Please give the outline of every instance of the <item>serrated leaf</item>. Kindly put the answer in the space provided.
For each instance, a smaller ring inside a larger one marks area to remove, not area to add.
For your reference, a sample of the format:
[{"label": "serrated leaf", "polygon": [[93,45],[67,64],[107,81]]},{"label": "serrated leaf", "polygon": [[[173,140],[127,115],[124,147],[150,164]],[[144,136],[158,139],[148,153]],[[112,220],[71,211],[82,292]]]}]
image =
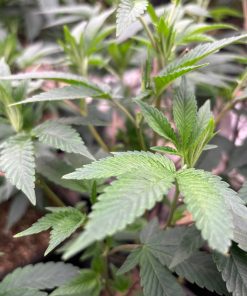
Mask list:
[{"label": "serrated leaf", "polygon": [[0,293],[6,292],[17,289],[52,289],[65,283],[75,276],[78,272],[78,268],[70,264],[66,264],[62,262],[49,262],[45,263],[39,263],[35,265],[28,265],[22,268],[18,268],[11,273],[6,276],[0,284]]},{"label": "serrated leaf", "polygon": [[230,196],[234,196],[237,194],[232,190],[230,189],[228,184],[224,182],[218,177],[211,174],[211,173],[200,170],[190,169],[182,170],[177,173],[177,180],[180,191],[183,196],[188,209],[191,213],[195,221],[197,227],[201,232],[204,239],[208,241],[210,247],[217,250],[222,253],[226,253],[231,245],[231,240],[233,237],[233,222],[231,217],[225,200],[227,195]]},{"label": "serrated leaf", "polygon": [[52,89],[46,92],[44,92],[26,99],[10,105],[11,106],[22,104],[40,102],[51,101],[72,100],[78,99],[82,99],[90,97],[96,98],[101,96],[103,94],[93,89],[86,88],[82,86],[64,86],[66,87]]},{"label": "serrated leaf", "polygon": [[119,176],[135,169],[149,167],[159,167],[161,165],[173,172],[175,171],[175,167],[171,160],[158,154],[154,154],[149,152],[139,152],[136,151],[132,152],[117,152],[113,153],[115,157],[107,157],[100,160],[84,166],[82,168],[76,169],[76,171],[70,174],[64,176],[63,178],[68,179],[87,179],[108,178],[114,176]]},{"label": "serrated leaf", "polygon": [[39,141],[50,146],[61,150],[70,153],[77,153],[85,156],[89,158],[94,160],[94,158],[89,152],[84,143],[79,135],[76,130],[69,126],[58,123],[54,121],[46,121],[33,129],[33,134],[38,137]]},{"label": "serrated leaf", "polygon": [[226,284],[228,291],[232,293],[233,296],[243,296],[247,295],[247,253],[235,247],[233,247],[231,251],[231,255],[226,257],[219,254],[215,254],[214,257],[217,266],[222,275],[222,277]]},{"label": "serrated leaf", "polygon": [[209,64],[195,65],[195,64],[207,56],[211,54],[216,52],[222,48],[232,43],[245,39],[247,35],[238,36],[227,38],[209,43],[199,45],[184,55],[183,57],[179,58],[167,65],[167,67],[163,70],[156,76],[154,78],[157,93],[160,95],[170,82],[171,82],[175,79],[189,72],[201,67],[207,66]]},{"label": "serrated leaf", "polygon": [[84,86],[99,92],[103,92],[102,91],[98,85],[88,81],[88,80],[81,76],[69,73],[57,72],[51,71],[47,72],[43,71],[45,72],[38,72],[20,73],[15,75],[11,75],[7,76],[5,73],[5,75],[1,75],[0,80],[23,80],[38,79],[51,80],[63,82],[71,84],[80,86]]},{"label": "serrated leaf", "polygon": [[165,71],[154,77],[155,88],[157,93],[160,94],[165,90],[168,85],[176,79],[182,76],[187,73],[200,68],[203,67],[207,66],[209,64],[204,64],[200,65],[194,65],[190,66],[182,67],[177,68],[169,72],[167,70],[165,73]]},{"label": "serrated leaf", "polygon": [[141,243],[147,246],[149,250],[159,261],[163,265],[169,267],[172,261],[175,252],[182,238],[185,231],[186,231],[186,227],[178,227],[166,229],[165,231],[160,229],[157,219],[154,219],[146,225],[146,227],[141,231],[140,238]]},{"label": "serrated leaf", "polygon": [[200,231],[199,231],[193,226],[189,227],[187,227],[182,237],[178,246],[177,247],[170,265],[170,268],[173,268],[187,259],[204,244],[204,240],[202,239]]},{"label": "serrated leaf", "polygon": [[141,101],[136,102],[141,108],[142,113],[149,126],[157,133],[161,136],[170,141],[174,143],[178,142],[177,141],[177,137],[174,131],[164,114],[156,108],[149,105]]},{"label": "serrated leaf", "polygon": [[84,295],[97,296],[100,294],[101,286],[100,275],[95,272],[95,271],[87,269],[83,269],[78,276],[68,283],[58,288],[52,293],[51,292],[50,296],[63,296],[70,295],[68,296],[75,295]]},{"label": "serrated leaf", "polygon": [[226,296],[228,294],[224,282],[223,282],[214,262],[211,255],[204,252],[197,251],[188,258],[187,260],[175,267],[175,271],[179,276],[183,277],[190,282],[197,284],[200,288],[205,288],[212,292],[216,292],[220,295]]},{"label": "serrated leaf", "polygon": [[245,251],[247,251],[247,209],[243,201],[237,196],[227,196],[226,194],[226,201],[233,219],[234,229],[234,241],[238,243],[239,248],[240,248]]},{"label": "serrated leaf", "polygon": [[214,129],[215,131],[215,123],[213,118],[212,116],[207,125],[204,129],[191,144],[189,147],[187,154],[187,162],[192,168],[196,164],[202,152],[211,139],[213,138],[215,134]]},{"label": "serrated leaf", "polygon": [[196,127],[194,130],[195,137],[196,137],[203,132],[203,131],[207,126],[209,122],[212,117],[212,114],[210,106],[210,100],[207,100],[199,109],[197,114]]},{"label": "serrated leaf", "polygon": [[193,49],[180,58],[169,64],[165,70],[161,71],[160,75],[167,72],[169,73],[173,71],[178,68],[191,66],[193,65],[207,56],[211,54],[216,52],[222,48],[235,42],[237,42],[247,38],[247,34],[243,35],[242,35],[223,39],[215,41],[215,42],[203,44],[197,46]]},{"label": "serrated leaf", "polygon": [[18,135],[10,138],[3,144],[3,148],[0,151],[0,164],[1,170],[5,173],[5,177],[28,197],[31,203],[35,204],[36,200],[34,188],[35,186],[35,168],[34,151],[33,144],[29,137],[24,134]]},{"label": "serrated leaf", "polygon": [[117,31],[116,35],[118,36],[122,34],[126,29],[142,15],[143,15],[146,10],[148,5],[148,1],[146,0],[120,0],[120,2],[117,9]]},{"label": "serrated leaf", "polygon": [[195,96],[189,86],[186,79],[184,78],[181,83],[180,87],[176,90],[174,103],[173,106],[173,110],[174,120],[178,129],[181,142],[182,149],[186,149],[188,144],[191,139],[192,132],[196,121],[197,111],[197,105],[196,101]]},{"label": "serrated leaf", "polygon": [[150,148],[151,150],[159,152],[168,154],[177,155],[181,156],[181,153],[180,153],[175,149],[171,147],[165,146],[155,146]]},{"label": "serrated leaf", "polygon": [[[140,237],[141,243],[145,246],[162,265],[169,267],[183,245],[185,245],[185,241],[188,233],[192,234],[190,240],[192,240],[194,227],[181,227],[169,228],[165,230],[160,229],[157,219],[154,219],[145,226],[141,233]],[[197,240],[199,232],[198,231],[195,237],[195,242],[188,242],[188,245],[184,247],[187,249],[186,256],[182,256],[183,258],[187,257],[187,259],[175,267],[176,274],[183,276],[191,282],[197,284],[201,287],[206,287],[211,291],[215,290],[225,295],[225,286],[220,277],[210,255],[202,252],[195,251],[200,245]]]},{"label": "serrated leaf", "polygon": [[84,223],[85,219],[85,215],[78,210],[77,209],[68,207],[69,208],[61,208],[51,213],[47,214],[36,222],[29,228],[15,235],[15,237],[20,237],[35,234],[52,228],[50,237],[49,246],[44,254],[46,255],[49,253],[67,238],[71,236],[76,230],[78,228]]},{"label": "serrated leaf", "polygon": [[138,265],[140,261],[141,251],[143,250],[140,248],[136,248],[138,249],[133,250],[128,256],[120,268],[118,269],[117,274],[117,275],[121,275],[130,271]]},{"label": "serrated leaf", "polygon": [[247,201],[247,181],[246,181],[241,188],[238,193],[240,198],[245,202],[246,205]]},{"label": "serrated leaf", "polygon": [[143,248],[140,260],[140,269],[141,285],[143,288],[144,296],[183,296],[185,295],[181,287],[177,282],[175,278],[166,267],[162,266],[161,264],[152,254],[145,246]]},{"label": "serrated leaf", "polygon": [[[160,201],[171,187],[174,179],[173,174],[169,167],[165,166],[162,159],[156,158],[156,163],[153,159],[153,157],[147,157],[150,153],[139,153],[139,155],[146,156],[147,159],[140,165],[127,173],[125,169],[126,174],[119,176],[117,180],[112,182],[111,186],[107,187],[104,193],[98,197],[98,202],[93,206],[93,210],[89,216],[89,221],[85,227],[85,231],[70,248],[65,255],[65,259],[73,255],[92,243],[97,240],[101,240],[107,236],[113,235],[118,231],[122,230],[129,224],[133,223],[136,218],[142,216],[145,211],[152,208],[156,202]],[[129,163],[125,166],[124,161],[124,154],[127,156],[127,160],[130,160],[129,153],[121,153],[119,158],[122,160],[121,165],[123,167],[127,167]],[[110,174],[113,175],[119,175],[119,172],[124,172],[115,168],[115,169],[116,174]],[[92,164],[93,168],[97,167]],[[112,170],[110,166],[108,170]],[[91,177],[95,176],[93,173]],[[133,167],[132,163],[131,170]],[[97,175],[97,170],[95,174]]]}]

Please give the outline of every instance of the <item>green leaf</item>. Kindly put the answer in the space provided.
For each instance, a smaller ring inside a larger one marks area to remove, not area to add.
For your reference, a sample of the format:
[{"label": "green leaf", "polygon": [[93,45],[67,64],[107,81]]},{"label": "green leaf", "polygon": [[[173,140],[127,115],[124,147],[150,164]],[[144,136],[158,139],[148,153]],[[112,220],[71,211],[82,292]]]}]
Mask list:
[{"label": "green leaf", "polygon": [[122,265],[117,272],[117,275],[121,275],[128,272],[137,266],[139,263],[142,250],[141,248],[136,248],[138,249],[134,249],[128,256],[125,261]]},{"label": "green leaf", "polygon": [[243,201],[237,196],[226,196],[226,201],[233,219],[234,229],[234,241],[238,243],[239,248],[240,248],[245,251],[247,251],[247,209]]},{"label": "green leaf", "polygon": [[115,157],[107,157],[100,160],[84,166],[82,168],[76,169],[76,171],[63,177],[65,179],[87,179],[108,178],[114,176],[119,176],[136,169],[140,169],[147,167],[154,167],[152,168],[163,166],[166,170],[166,168],[175,173],[175,167],[171,160],[158,154],[154,154],[149,152],[139,152],[135,151],[133,152],[117,152],[113,153]]},{"label": "green leaf", "polygon": [[64,86],[66,87],[52,89],[46,92],[41,93],[32,97],[16,103],[10,105],[12,106],[22,104],[39,102],[52,101],[71,100],[88,98],[89,97],[97,98],[101,97],[102,93],[100,93],[97,91],[93,89],[86,88],[82,86]]},{"label": "green leaf", "polygon": [[177,68],[169,72],[167,70],[166,72],[164,71],[156,76],[154,78],[155,87],[157,94],[161,94],[168,85],[176,79],[182,76],[187,73],[200,68],[209,65],[207,64],[203,64],[201,65],[194,65],[190,66],[182,67]]},{"label": "green leaf", "polygon": [[247,201],[247,182],[246,180],[242,187],[239,191],[238,193],[240,198],[245,202],[246,205]]},{"label": "green leaf", "polygon": [[180,153],[175,149],[171,147],[165,146],[155,146],[150,148],[151,150],[159,152],[168,154],[177,155],[181,156],[181,153]]},{"label": "green leaf", "polygon": [[140,269],[141,285],[143,288],[144,296],[181,296],[185,295],[181,287],[177,282],[175,277],[171,274],[169,270],[161,264],[144,245],[142,252],[140,260]]},{"label": "green leaf", "polygon": [[170,268],[173,268],[187,259],[204,244],[204,240],[202,239],[201,234],[194,226],[190,226],[192,227],[187,227],[177,247],[170,265]]},{"label": "green leaf", "polygon": [[145,119],[149,125],[156,133],[174,143],[178,142],[177,141],[177,137],[174,131],[164,114],[156,108],[149,105],[141,101],[136,102],[141,108],[142,113]]},{"label": "green leaf", "polygon": [[201,67],[207,66],[209,64],[195,65],[195,64],[207,56],[211,54],[216,52],[222,48],[232,43],[245,39],[247,35],[242,35],[234,37],[227,38],[209,43],[199,45],[180,58],[179,58],[172,62],[163,70],[156,76],[154,78],[155,85],[157,93],[161,94],[166,87],[174,80],[179,77],[189,72]]},{"label": "green leaf", "polygon": [[146,10],[148,5],[148,1],[146,0],[120,0],[120,2],[117,9],[117,31],[116,35],[118,36],[122,34],[125,30],[126,31],[129,26],[134,22],[142,15],[143,15]]},{"label": "green leaf", "polygon": [[196,127],[195,129],[194,127],[194,138],[195,138],[201,134],[205,129],[207,126],[209,122],[212,117],[212,114],[210,106],[210,100],[207,100],[199,109],[197,114]]},{"label": "green leaf", "polygon": [[193,65],[207,56],[218,51],[222,48],[233,43],[240,41],[247,38],[247,34],[243,35],[223,39],[213,42],[199,45],[190,51],[180,58],[170,63],[165,70],[161,71],[160,75],[167,72],[169,73],[174,71],[179,68],[184,67],[192,66]]},{"label": "green leaf", "polygon": [[[52,289],[65,283],[75,276],[78,272],[78,268],[70,264],[66,264],[62,262],[49,262],[45,263],[39,263],[35,265],[28,265],[22,268],[18,268],[11,273],[6,276],[0,284],[0,294],[6,292],[17,289]],[[13,294],[14,295],[21,295],[19,294]],[[31,295],[32,294],[26,294]]]},{"label": "green leaf", "polygon": [[[178,253],[182,254],[179,259],[180,263],[174,269],[177,274],[183,276],[191,282],[197,284],[201,287],[205,287],[211,291],[215,291],[225,295],[225,286],[209,254],[197,251],[194,251],[202,244],[199,241],[199,232],[194,233],[196,231],[194,227],[181,227],[169,228],[165,230],[160,230],[157,219],[154,219],[146,225],[146,226],[142,231],[140,237],[141,242],[161,264],[170,267]],[[186,251],[181,253],[180,252],[184,245]],[[186,245],[186,238],[190,241]],[[193,232],[195,235],[193,242]],[[182,264],[180,260],[184,260]]]},{"label": "green leaf", "polygon": [[85,156],[89,158],[94,160],[94,158],[89,152],[76,130],[69,126],[58,123],[54,121],[47,121],[34,128],[32,132],[37,138],[38,136],[39,141],[50,146],[61,150],[70,153],[77,153]]},{"label": "green leaf", "polygon": [[226,257],[219,254],[215,254],[214,257],[216,263],[219,271],[221,272],[224,282],[225,280],[228,291],[232,293],[233,296],[243,296],[247,295],[247,253],[235,247],[231,248],[231,255]]},{"label": "green leaf", "polygon": [[178,129],[181,141],[182,149],[186,149],[188,145],[192,139],[191,138],[192,132],[196,121],[197,111],[197,105],[196,101],[195,96],[189,86],[186,79],[184,78],[181,83],[180,87],[176,91],[175,98],[173,106],[173,110],[174,120]]},{"label": "green leaf", "polygon": [[100,293],[101,287],[101,283],[100,276],[99,274],[92,270],[86,269],[82,269],[84,270],[81,270],[79,275],[73,279],[68,283],[58,288],[52,293],[51,292],[50,296],[64,296],[79,295],[84,296],[82,295],[98,296]]},{"label": "green leaf", "polygon": [[211,117],[205,129],[198,135],[196,139],[189,147],[187,154],[187,159],[186,163],[190,166],[192,167],[195,166],[196,163],[201,155],[201,154],[205,149],[210,140],[214,137],[215,133],[214,131],[215,129],[215,123],[213,117]]},{"label": "green leaf", "polygon": [[98,85],[88,81],[88,80],[81,76],[69,73],[57,72],[51,71],[47,72],[43,71],[45,72],[37,72],[21,73],[14,75],[3,75],[0,71],[0,80],[23,80],[38,79],[51,80],[58,81],[74,85],[87,87],[88,88],[99,92],[103,92],[102,91]]},{"label": "green leaf", "polygon": [[[106,188],[103,194],[98,197],[98,202],[93,206],[93,210],[89,216],[89,221],[85,227],[84,233],[78,238],[65,255],[65,258],[68,258],[86,247],[96,240],[101,240],[107,236],[110,236],[123,229],[129,224],[133,223],[137,217],[142,216],[145,211],[150,209],[154,206],[156,202],[161,201],[163,197],[171,187],[174,180],[174,172],[170,170],[169,166],[165,166],[162,158],[157,157],[155,162],[153,157],[148,157],[150,153],[139,153],[139,155],[146,156],[143,162],[140,161],[138,166],[128,172],[121,176],[115,181],[112,182],[110,186]],[[130,153],[121,153],[119,158],[122,160],[120,170],[113,166],[116,175],[123,172],[123,167],[127,168],[130,158],[129,157]],[[109,176],[111,171],[111,165],[105,175]],[[124,158],[125,154],[127,157],[127,165],[125,165]],[[95,174],[91,174],[91,178],[97,176],[97,170]],[[92,166],[97,168],[97,164]]]},{"label": "green leaf", "polygon": [[179,276],[183,277],[190,282],[197,284],[200,288],[205,288],[212,292],[216,292],[220,295],[228,295],[226,287],[219,273],[213,260],[211,255],[204,252],[197,251],[188,258],[187,260],[175,267],[175,271]]},{"label": "green leaf", "polygon": [[59,208],[54,212],[47,214],[36,222],[29,228],[15,235],[15,237],[21,237],[38,233],[52,228],[49,245],[45,253],[46,256],[49,253],[55,248],[62,242],[69,237],[84,223],[85,219],[85,215],[78,210],[77,209],[68,207],[69,208]]},{"label": "green leaf", "polygon": [[204,239],[208,241],[210,247],[217,250],[222,253],[226,253],[231,245],[231,240],[233,237],[233,224],[231,216],[225,200],[227,196],[234,196],[237,194],[227,186],[230,186],[219,178],[210,173],[201,170],[189,169],[178,171],[177,176],[177,180],[180,191],[183,196],[188,209],[191,213],[195,221],[197,227],[201,232]]},{"label": "green leaf", "polygon": [[5,173],[5,177],[28,197],[31,203],[35,204],[36,200],[34,188],[35,186],[35,168],[34,151],[33,144],[29,137],[28,138],[24,133],[10,138],[5,142],[3,143],[2,150],[0,148],[0,166],[1,170]]},{"label": "green leaf", "polygon": [[165,231],[160,230],[157,219],[152,220],[154,221],[149,222],[146,226],[142,231],[140,235],[140,240],[142,244],[148,246],[149,250],[158,260],[163,265],[169,267],[172,261],[175,252],[186,230],[186,227],[178,227],[166,229]]}]

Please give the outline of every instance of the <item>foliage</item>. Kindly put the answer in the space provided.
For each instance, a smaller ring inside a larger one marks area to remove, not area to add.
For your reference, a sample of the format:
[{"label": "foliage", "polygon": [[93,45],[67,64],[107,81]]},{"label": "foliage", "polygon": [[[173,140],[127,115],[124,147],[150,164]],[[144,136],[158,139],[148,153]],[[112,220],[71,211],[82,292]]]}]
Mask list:
[{"label": "foliage", "polygon": [[[27,213],[29,200],[43,214],[33,225],[14,234],[15,238],[34,235],[44,231],[50,231],[49,244],[44,254],[52,257],[55,252],[63,261],[75,256],[72,263],[80,268],[61,262],[50,262],[20,267],[5,277],[0,284],[0,296],[44,296],[115,295],[174,296],[186,295],[186,291],[203,294],[202,288],[218,295],[247,295],[247,264],[246,260],[247,240],[246,178],[247,174],[246,139],[241,138],[240,125],[246,121],[247,60],[245,50],[247,35],[238,33],[241,20],[241,12],[204,1],[174,1],[156,8],[147,0],[94,1],[83,5],[76,1],[36,1],[32,2],[6,1],[1,3],[0,50],[0,202],[8,202],[9,208],[5,230],[9,231]],[[233,117],[224,135],[226,115]],[[226,23],[229,16],[234,19],[234,25]],[[26,10],[25,16],[19,16],[17,12]],[[196,285],[200,292],[193,291]]]}]

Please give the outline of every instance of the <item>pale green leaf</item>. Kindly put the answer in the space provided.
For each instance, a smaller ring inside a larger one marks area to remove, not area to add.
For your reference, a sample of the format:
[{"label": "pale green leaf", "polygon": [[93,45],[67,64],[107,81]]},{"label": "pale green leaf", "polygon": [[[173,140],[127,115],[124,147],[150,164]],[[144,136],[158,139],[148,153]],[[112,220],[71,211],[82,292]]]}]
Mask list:
[{"label": "pale green leaf", "polygon": [[209,43],[199,45],[181,57],[172,62],[155,77],[154,78],[156,89],[159,94],[163,92],[167,85],[175,79],[185,74],[198,68],[205,66],[209,64],[195,65],[195,64],[207,56],[211,54],[216,52],[222,48],[228,45],[246,38],[247,34],[235,37],[227,38]]},{"label": "pale green leaf", "polygon": [[247,38],[247,34],[243,35],[242,35],[223,39],[212,42],[213,43],[208,43],[199,45],[187,53],[183,56],[181,58],[177,59],[169,64],[166,69],[161,72],[160,75],[167,72],[169,73],[173,71],[178,68],[191,66],[193,65],[207,56],[218,51],[222,48],[233,43],[243,40]]},{"label": "pale green leaf", "polygon": [[226,253],[231,245],[231,240],[233,237],[233,222],[227,205],[225,200],[227,195],[230,196],[234,196],[237,194],[232,190],[230,189],[228,184],[224,182],[218,177],[211,174],[211,173],[200,170],[190,169],[186,169],[178,172],[177,175],[177,180],[180,191],[183,196],[188,209],[191,213],[195,221],[197,227],[201,232],[204,239],[208,241],[210,247],[217,250],[222,253]]},{"label": "pale green leaf", "polygon": [[5,177],[28,197],[31,203],[35,204],[36,200],[34,188],[35,186],[35,168],[34,151],[33,144],[29,137],[24,134],[18,135],[10,138],[3,144],[3,148],[0,151],[0,164],[1,170],[5,173]]},{"label": "pale green leaf", "polygon": [[85,156],[91,159],[95,159],[89,152],[77,131],[72,128],[72,127],[58,123],[54,121],[46,121],[33,129],[33,133],[39,140],[41,142],[57,149],[70,153],[77,153]]},{"label": "pale green leaf", "polygon": [[212,114],[210,106],[210,100],[207,100],[199,109],[197,114],[196,127],[193,132],[195,134],[194,136],[196,137],[202,133],[203,131],[207,126],[209,122],[212,117]]},{"label": "pale green leaf", "polygon": [[178,142],[177,141],[177,137],[172,127],[163,113],[156,108],[149,105],[141,101],[137,101],[138,104],[141,108],[142,113],[145,119],[149,125],[156,133],[174,143]]},{"label": "pale green leaf", "polygon": [[247,201],[247,181],[246,181],[241,188],[238,193],[240,198],[245,202],[246,205]]},{"label": "pale green leaf", "polygon": [[[86,247],[96,240],[101,240],[107,236],[110,236],[123,229],[129,224],[133,223],[137,217],[142,216],[146,210],[152,209],[156,202],[161,201],[164,194],[166,194],[171,187],[174,180],[174,173],[164,166],[163,162],[158,162],[157,159],[155,164],[146,162],[146,166],[135,167],[135,169],[119,177],[119,179],[112,182],[111,186],[107,187],[104,193],[98,197],[98,202],[94,204],[93,209],[89,216],[89,222],[86,224],[84,233],[78,238],[65,255],[65,258],[68,258]],[[124,167],[124,162],[122,162],[122,166]]]},{"label": "pale green leaf", "polygon": [[51,292],[50,296],[67,296],[76,295],[86,296],[88,295],[93,296],[97,296],[100,294],[101,286],[101,282],[100,275],[95,272],[95,271],[87,269],[82,269],[84,270],[81,270],[79,275],[73,279],[68,283],[58,288],[52,293]]},{"label": "pale green leaf", "polygon": [[35,265],[28,265],[22,268],[20,267],[15,270],[11,273],[6,276],[0,284],[0,293],[7,292],[18,288],[21,289],[39,289],[43,290],[48,289],[52,289],[65,283],[78,274],[78,268],[70,264],[66,264],[62,262],[48,262],[46,263],[39,263]]},{"label": "pale green leaf", "polygon": [[3,75],[0,71],[0,80],[27,80],[34,79],[51,80],[63,82],[68,83],[74,85],[87,87],[90,89],[94,89],[95,91],[102,92],[98,85],[88,81],[88,80],[81,76],[69,73],[57,72],[51,71],[47,72],[43,71],[45,72],[35,72],[21,73],[14,75]]},{"label": "pale green leaf", "polygon": [[155,88],[157,93],[160,94],[161,94],[166,87],[172,82],[176,79],[182,76],[187,73],[200,68],[209,65],[207,64],[204,64],[200,65],[194,65],[190,66],[182,67],[177,68],[169,72],[167,70],[165,73],[165,71],[154,77]]},{"label": "pale green leaf", "polygon": [[155,147],[151,147],[150,149],[157,152],[169,154],[176,155],[180,155],[181,157],[181,154],[175,149],[171,147],[165,146],[153,146]]},{"label": "pale green leaf", "polygon": [[195,96],[190,88],[186,79],[184,78],[181,83],[180,87],[176,90],[174,102],[173,106],[173,110],[174,120],[178,129],[182,148],[185,149],[192,139],[191,138],[192,133],[194,126],[196,122],[197,110],[197,105],[196,101]]},{"label": "pale green leaf", "polygon": [[60,208],[55,211],[51,213],[47,214],[36,222],[29,228],[15,235],[15,237],[21,237],[38,233],[52,228],[50,237],[49,246],[44,254],[46,255],[52,251],[55,248],[62,242],[69,237],[84,223],[85,219],[85,215],[78,210],[77,209],[68,207],[69,208]]},{"label": "pale green leaf", "polygon": [[218,268],[222,275],[222,277],[226,284],[228,291],[232,293],[233,296],[243,296],[247,295],[247,253],[235,247],[233,247],[230,256],[225,257],[225,256],[219,254],[215,254],[214,258]]},{"label": "pale green leaf", "polygon": [[162,265],[144,245],[142,252],[140,260],[140,269],[141,285],[143,288],[144,296],[184,296],[185,294],[182,289],[182,287],[178,284],[176,279],[167,268]]},{"label": "pale green leaf", "polygon": [[120,2],[117,9],[117,36],[121,35],[124,31],[126,31],[131,24],[136,21],[139,17],[143,15],[146,10],[148,5],[148,1],[146,0],[120,0]]},{"label": "pale green leaf", "polygon": [[247,209],[245,205],[243,200],[238,196],[230,196],[226,195],[226,201],[233,219],[234,229],[234,241],[238,243],[239,248],[240,248],[245,251],[247,251]]},{"label": "pale green leaf", "polygon": [[39,102],[52,101],[71,100],[78,99],[82,99],[90,97],[94,97],[96,98],[101,96],[101,93],[93,89],[86,88],[82,86],[64,86],[66,87],[52,89],[46,92],[41,93],[37,95],[35,95],[22,101],[13,104],[10,106],[15,105],[22,104]]},{"label": "pale green leaf", "polygon": [[158,154],[154,154],[149,152],[139,152],[136,151],[132,152],[118,152],[114,153],[115,157],[107,157],[100,160],[84,166],[78,169],[74,172],[70,174],[64,176],[63,178],[68,179],[89,179],[106,178],[114,176],[119,176],[126,173],[136,169],[144,169],[147,167],[154,167],[152,168],[163,166],[171,171],[175,172],[175,167],[171,160]]}]

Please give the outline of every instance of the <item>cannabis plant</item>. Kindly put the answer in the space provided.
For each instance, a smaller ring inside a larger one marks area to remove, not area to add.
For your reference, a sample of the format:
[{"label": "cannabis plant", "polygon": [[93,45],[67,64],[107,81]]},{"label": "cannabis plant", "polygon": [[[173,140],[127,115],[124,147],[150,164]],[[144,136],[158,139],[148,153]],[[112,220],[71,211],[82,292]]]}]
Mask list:
[{"label": "cannabis plant", "polygon": [[[194,284],[217,294],[243,296],[247,294],[247,234],[246,183],[238,193],[227,179],[227,174],[223,178],[201,168],[201,162],[218,148],[214,141],[219,138],[219,125],[228,112],[239,106],[244,107],[247,86],[246,57],[241,55],[246,43],[247,35],[243,34],[217,39],[207,32],[226,30],[231,32],[234,26],[222,23],[206,22],[211,10],[206,5],[182,4],[178,0],[156,10],[147,0],[120,0],[116,9],[116,41],[112,33],[111,15],[115,9],[106,11],[73,29],[64,28],[64,41],[58,41],[64,52],[64,58],[73,73],[67,73],[59,71],[22,73],[11,75],[6,64],[2,60],[0,91],[3,110],[1,115],[7,126],[12,127],[11,134],[1,136],[0,167],[6,179],[20,190],[35,204],[35,156],[37,160],[37,184],[54,198],[54,194],[48,186],[47,181],[86,195],[86,204],[66,205],[55,195],[56,207],[47,207],[48,212],[30,227],[14,236],[18,238],[50,230],[50,240],[45,255],[56,250],[65,261],[80,253],[84,268],[79,272],[76,268],[64,263],[47,263],[24,267],[7,276],[0,284],[0,295],[46,295],[48,290],[52,296],[101,295],[113,295],[120,291],[121,295],[170,296],[186,295],[187,283]],[[104,99],[111,111],[120,113],[126,124],[126,136],[119,132],[118,136],[123,145],[108,145],[92,117],[92,108],[97,109]],[[19,81],[54,80],[59,86],[39,93],[20,91],[24,84]],[[140,60],[142,69],[138,91],[134,92],[124,81],[124,73],[137,65]],[[226,97],[223,107],[215,116],[211,109],[216,105],[208,99],[201,101],[198,89]],[[75,129],[69,125],[85,125],[100,150],[88,149]],[[43,116],[46,109],[75,115],[48,120]],[[240,161],[235,167],[230,161],[226,166],[246,176],[246,163]],[[43,106],[38,119],[24,112],[29,105],[35,108]],[[106,85],[98,79],[110,74],[116,78],[111,85]],[[68,277],[61,280],[55,271],[58,264]],[[213,70],[214,62],[220,58],[226,67]],[[39,143],[56,148],[48,153]],[[231,54],[218,51],[231,45]],[[239,62],[237,69],[231,71],[231,64]],[[227,152],[233,153],[235,141]],[[35,280],[29,281],[28,276],[32,273]],[[45,273],[47,268],[53,281]],[[64,152],[59,158],[57,150]],[[238,107],[239,117],[243,114]],[[83,162],[78,155],[84,155]],[[125,142],[126,137],[132,139]]]}]

